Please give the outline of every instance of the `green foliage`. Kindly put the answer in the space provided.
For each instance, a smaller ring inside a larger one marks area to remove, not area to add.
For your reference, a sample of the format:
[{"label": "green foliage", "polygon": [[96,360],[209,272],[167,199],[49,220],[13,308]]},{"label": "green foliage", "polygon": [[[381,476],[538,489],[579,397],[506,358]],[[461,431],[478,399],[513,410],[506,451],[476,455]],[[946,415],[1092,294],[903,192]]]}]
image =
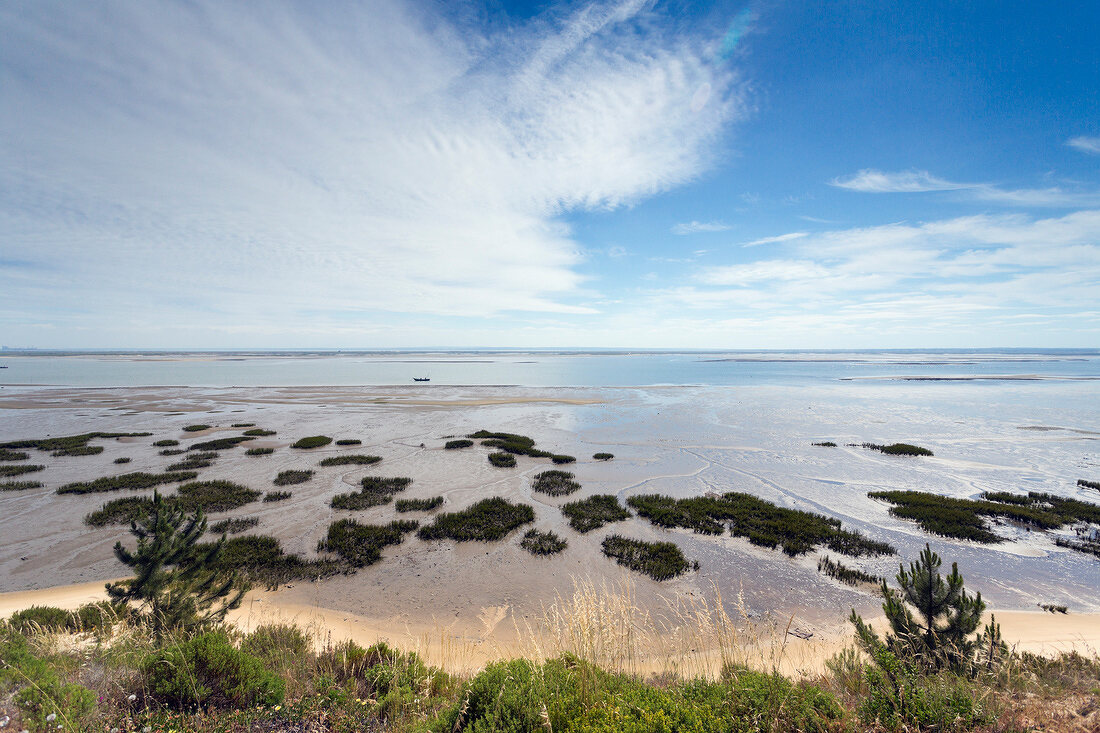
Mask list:
[{"label": "green foliage", "polygon": [[57,494],[75,494],[98,493],[122,490],[134,490],[151,488],[162,484],[186,481],[197,477],[197,473],[193,471],[183,471],[157,474],[137,472],[101,478],[88,482],[77,482],[66,484],[57,489]]},{"label": "green foliage", "polygon": [[276,435],[277,431],[258,428],[243,431],[243,435],[249,437],[266,437]]},{"label": "green foliage", "polygon": [[274,453],[274,448],[268,447],[256,447],[247,449],[244,453],[248,456],[257,456],[270,455]]},{"label": "green foliage", "polygon": [[18,451],[13,451],[6,449],[0,448],[0,461],[17,461],[29,459],[29,453]]},{"label": "green foliage", "polygon": [[301,484],[310,480],[314,474],[314,470],[287,470],[279,473],[272,483],[277,486]]},{"label": "green foliage", "polygon": [[72,624],[72,615],[70,611],[56,607],[36,605],[16,612],[9,617],[8,622],[13,628],[23,633],[32,633],[39,630],[48,631],[68,630]]},{"label": "green foliage", "polygon": [[116,623],[126,616],[125,606],[102,601],[101,602],[84,604],[74,611],[48,606],[33,606],[15,613],[7,619],[10,627],[26,635],[31,635],[41,632],[65,632],[76,633],[83,632],[102,633],[107,631]]},{"label": "green foliage", "polygon": [[210,466],[214,463],[211,459],[201,457],[205,455],[212,455],[216,457],[217,453],[201,453],[189,456],[184,460],[170,465],[165,469],[170,472],[181,471],[192,471]]},{"label": "green foliage", "polygon": [[184,426],[183,429],[186,432],[197,432],[206,430],[210,429],[211,426],[207,424],[194,424],[192,425]]},{"label": "green foliage", "polygon": [[44,470],[46,466],[38,464],[23,464],[21,465],[0,465],[0,477],[12,477]]},{"label": "green foliage", "polygon": [[41,488],[44,485],[40,482],[34,481],[10,481],[8,482],[0,482],[0,492],[5,491],[18,491]]},{"label": "green foliage", "polygon": [[830,441],[825,441],[821,442],[817,442],[811,444],[814,446],[825,447],[837,447],[837,443]]},{"label": "green foliage", "polygon": [[473,440],[465,439],[458,439],[454,440],[450,440],[445,443],[444,448],[448,450],[453,450],[471,447],[474,445]]},{"label": "green foliage", "polygon": [[188,452],[184,449],[179,449],[170,448],[159,451],[159,455],[164,456],[171,456],[180,455]]},{"label": "green foliage", "polygon": [[69,730],[83,729],[95,703],[95,693],[81,685],[65,682],[59,674],[55,666],[37,656],[27,639],[13,629],[0,628],[0,684],[0,694],[6,702],[11,701],[20,713],[25,727],[37,731],[55,730],[61,723],[54,722],[55,719],[64,722]]},{"label": "green foliage", "polygon": [[114,459],[113,463],[121,465],[122,464],[130,463],[132,459],[129,457],[121,457]]},{"label": "green foliage", "polygon": [[219,521],[209,525],[208,530],[214,534],[236,534],[259,525],[259,518],[255,517],[231,517]]},{"label": "green foliage", "polygon": [[613,459],[614,457],[613,453],[603,452],[598,452],[592,455],[594,460],[607,461]]},{"label": "green foliage", "polygon": [[465,437],[469,439],[478,439],[482,441],[482,445],[498,449],[504,452],[516,455],[527,455],[533,457],[548,457],[552,454],[534,448],[535,442],[531,437],[509,433],[497,433],[481,430]]},{"label": "green foliage", "polygon": [[[404,653],[393,649],[383,642],[365,649],[351,641],[344,641],[323,652],[317,659],[317,670],[336,687],[361,700],[371,700],[378,716],[383,720],[396,721],[406,711],[419,709],[421,701],[439,696],[450,684],[448,676],[439,670],[427,667],[414,652]],[[359,730],[367,729],[360,724]]]},{"label": "green foliage", "polygon": [[868,539],[858,533],[841,529],[841,520],[798,510],[784,508],[745,493],[731,492],[718,497],[698,497],[678,500],[657,494],[633,496],[626,501],[638,514],[657,526],[690,528],[697,533],[720,535],[728,528],[732,535],[745,537],[755,545],[772,548],[781,547],[786,554],[795,556],[806,553],[823,544],[835,551],[850,555],[894,554],[895,550],[890,545]]},{"label": "green foliage", "polygon": [[152,698],[176,708],[209,707],[242,707],[258,705],[274,705],[282,702],[284,695],[284,681],[266,668],[261,659],[235,648],[223,632],[207,632],[177,644],[167,646],[150,655],[143,664],[146,688]]},{"label": "green foliage", "polygon": [[397,500],[395,503],[395,509],[399,512],[422,511],[429,511],[437,508],[442,505],[444,500],[442,496],[438,496],[425,499],[409,499]]},{"label": "green foliage", "polygon": [[335,441],[335,444],[340,446],[361,445],[362,441],[361,439],[351,438],[345,439],[339,439]]},{"label": "green foliage", "polygon": [[227,539],[217,563],[219,570],[238,572],[247,580],[264,584],[269,589],[275,589],[281,584],[303,579],[319,579],[346,572],[350,569],[346,564],[326,559],[308,560],[298,554],[286,554],[277,538],[261,535],[245,535]]},{"label": "green foliage", "polygon": [[235,436],[233,437],[220,438],[193,444],[187,448],[190,451],[212,451],[227,450],[235,447],[243,442],[255,439],[249,436]]},{"label": "green foliage", "polygon": [[308,636],[296,626],[283,623],[267,624],[259,626],[241,642],[240,651],[262,659],[270,667],[277,665],[295,664],[308,657],[311,651],[311,642]]},{"label": "green foliage", "polygon": [[334,456],[322,460],[319,465],[324,467],[346,465],[372,465],[381,461],[382,457],[371,455],[364,455],[358,454],[356,455]]},{"label": "green foliage", "polygon": [[285,500],[291,498],[292,493],[288,491],[273,491],[265,493],[263,500],[264,503],[270,503]]},{"label": "green foliage", "polygon": [[884,580],[878,576],[869,574],[857,569],[849,568],[841,563],[833,560],[827,556],[823,556],[818,563],[818,571],[847,584],[854,586],[860,583],[870,583],[877,584]]},{"label": "green foliage", "polygon": [[147,497],[126,497],[107,502],[99,509],[87,515],[84,520],[85,524],[94,527],[102,527],[114,524],[125,524],[145,518],[150,512],[152,505],[152,500]]},{"label": "green foliage", "polygon": [[488,454],[488,460],[494,467],[503,467],[508,468],[516,466],[516,461],[514,455],[504,452],[496,452]]},{"label": "green foliage", "polygon": [[633,515],[620,505],[618,499],[613,495],[594,495],[583,500],[567,503],[561,507],[562,514],[568,518],[571,527],[578,532],[585,533],[603,526],[607,523],[629,519]]},{"label": "green foliage", "polygon": [[625,538],[618,535],[611,535],[603,540],[601,545],[603,553],[607,556],[615,559],[617,563],[628,568],[645,574],[659,581],[670,579],[686,572],[690,566],[678,547],[670,542],[661,542],[653,543]]},{"label": "green foliage", "polygon": [[352,519],[345,519],[332,523],[329,527],[326,537],[318,545],[318,551],[327,551],[338,555],[352,566],[358,568],[373,564],[381,560],[381,550],[387,546],[400,544],[405,534],[417,528],[419,523],[413,520],[398,520],[385,525],[362,524]]},{"label": "green foliage", "polygon": [[553,463],[556,464],[567,464],[576,462],[576,458],[573,456],[559,454],[555,454],[550,456]]},{"label": "green foliage", "polygon": [[103,446],[76,446],[55,450],[51,455],[55,457],[72,456],[74,457],[79,456],[98,455],[104,451]]},{"label": "green foliage", "polygon": [[125,433],[92,432],[78,435],[52,438],[19,440],[0,443],[0,449],[18,449],[33,448],[43,451],[61,451],[86,446],[90,440],[129,437],[145,437],[152,434],[147,432]]},{"label": "green foliage", "polygon": [[301,449],[311,449],[327,445],[333,441],[331,437],[320,435],[303,438],[291,445],[292,448]]},{"label": "green foliage", "polygon": [[524,549],[534,555],[551,555],[563,551],[567,546],[568,542],[551,531],[542,532],[532,529],[525,533],[520,545]]},{"label": "green foliage", "polygon": [[1084,480],[1084,479],[1077,480],[1077,485],[1085,488],[1089,488],[1097,490],[1100,490],[1100,482]]},{"label": "green foliage", "polygon": [[934,456],[932,451],[915,445],[903,443],[896,443],[888,445],[869,443],[863,443],[862,448],[876,450],[889,455]]},{"label": "green foliage", "polygon": [[215,480],[213,481],[191,482],[180,486],[176,495],[168,500],[184,511],[191,512],[201,511],[205,513],[220,512],[241,507],[256,500],[261,496],[261,492],[227,480]]},{"label": "green foliage", "polygon": [[528,504],[512,504],[499,496],[482,500],[462,511],[437,515],[433,524],[422,527],[417,536],[424,540],[432,540],[448,538],[458,541],[499,541],[520,526],[534,521],[534,509]]},{"label": "green foliage", "polygon": [[255,426],[255,423],[249,422],[244,422],[240,423],[233,423],[230,427],[237,428],[251,428]]},{"label": "green foliage", "polygon": [[392,496],[406,489],[412,482],[412,478],[402,477],[394,477],[390,478],[373,476],[368,476],[361,480],[362,489],[357,492],[337,495],[330,501],[333,509],[358,510],[386,504],[392,501]]},{"label": "green foliage", "polygon": [[552,496],[564,496],[575,492],[581,488],[580,484],[574,481],[574,473],[558,470],[548,470],[536,474],[532,481],[532,490]]},{"label": "green foliage", "polygon": [[178,440],[170,439],[164,439],[154,442],[152,445],[156,447],[172,447],[177,446],[180,444]]}]

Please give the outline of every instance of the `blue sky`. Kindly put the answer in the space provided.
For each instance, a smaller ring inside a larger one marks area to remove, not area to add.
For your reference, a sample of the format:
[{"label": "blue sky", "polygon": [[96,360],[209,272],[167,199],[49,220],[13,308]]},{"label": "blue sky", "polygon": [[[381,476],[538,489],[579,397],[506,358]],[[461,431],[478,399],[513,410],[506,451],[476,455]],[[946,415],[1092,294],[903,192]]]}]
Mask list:
[{"label": "blue sky", "polygon": [[463,347],[858,348],[1100,346],[1100,9],[1095,3],[871,2],[465,4],[377,0],[363,4],[172,2],[8,3],[0,12],[0,344],[66,348]]}]

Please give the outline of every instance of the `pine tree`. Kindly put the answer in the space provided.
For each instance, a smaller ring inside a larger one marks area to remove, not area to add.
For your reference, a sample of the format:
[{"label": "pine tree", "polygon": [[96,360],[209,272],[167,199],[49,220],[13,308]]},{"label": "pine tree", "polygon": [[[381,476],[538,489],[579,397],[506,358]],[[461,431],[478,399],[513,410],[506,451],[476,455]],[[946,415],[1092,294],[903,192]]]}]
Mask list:
[{"label": "pine tree", "polygon": [[[985,606],[980,594],[970,595],[965,592],[963,579],[954,562],[951,574],[944,578],[939,571],[943,561],[926,545],[917,562],[911,563],[908,571],[901,565],[897,577],[899,589],[891,589],[882,581],[883,608],[892,631],[883,642],[853,609],[850,620],[855,625],[859,644],[875,658],[877,651],[885,648],[898,658],[926,671],[950,668],[960,671],[971,668],[979,641],[969,637],[977,630]],[[992,624],[986,631],[992,633]]]},{"label": "pine tree", "polygon": [[131,522],[131,533],[138,538],[136,550],[128,551],[120,541],[114,547],[115,557],[134,570],[136,577],[106,586],[111,599],[139,605],[139,612],[151,625],[158,640],[169,630],[191,630],[223,619],[228,611],[238,607],[247,588],[238,579],[236,574],[216,567],[226,541],[224,536],[217,542],[204,545],[197,544],[208,526],[204,514],[199,510],[189,517],[175,504],[154,493],[153,503],[147,519]]}]

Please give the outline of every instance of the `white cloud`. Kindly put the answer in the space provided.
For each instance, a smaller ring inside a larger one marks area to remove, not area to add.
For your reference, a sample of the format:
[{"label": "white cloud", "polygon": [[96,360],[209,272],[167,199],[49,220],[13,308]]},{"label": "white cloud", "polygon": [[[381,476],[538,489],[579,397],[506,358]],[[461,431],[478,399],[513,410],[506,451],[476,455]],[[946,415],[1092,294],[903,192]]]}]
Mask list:
[{"label": "white cloud", "polygon": [[1078,136],[1067,140],[1067,145],[1083,152],[1093,154],[1100,154],[1100,137]]},{"label": "white cloud", "polygon": [[829,185],[865,193],[915,193],[939,191],[957,191],[968,197],[978,200],[1014,206],[1066,208],[1100,206],[1100,191],[1068,191],[1058,186],[1041,189],[1008,189],[989,183],[963,183],[950,181],[936,177],[925,171],[884,172],[872,169],[864,169],[845,179],[833,179]]},{"label": "white cloud", "polygon": [[938,178],[925,171],[914,170],[890,173],[871,169],[864,169],[846,179],[838,178],[834,179],[829,183],[834,186],[855,191],[872,193],[919,192],[954,190],[970,188],[972,184],[955,183]]},{"label": "white cloud", "polygon": [[[0,170],[0,242],[51,271],[48,277],[0,281],[0,322],[18,323],[17,310],[29,304],[55,322],[114,321],[117,325],[177,322],[262,329],[354,328],[379,312],[493,316],[505,311],[585,313],[578,247],[556,217],[566,212],[620,207],[691,180],[711,163],[710,145],[739,110],[732,74],[707,62],[704,48],[656,29],[642,0],[587,7],[560,21],[545,17],[494,36],[407,3],[390,0],[361,5],[319,6],[271,3],[261,9],[217,3],[146,3],[109,8],[46,2],[0,9],[6,42],[0,47],[0,135],[8,145]],[[691,98],[704,82],[713,90],[706,106],[692,111]]]},{"label": "white cloud", "polygon": [[780,243],[803,238],[807,236],[808,232],[793,232],[780,235],[757,239],[743,244],[742,247],[753,247],[767,244]]},{"label": "white cloud", "polygon": [[672,227],[670,231],[674,234],[679,235],[686,235],[704,232],[716,232],[727,231],[733,227],[730,225],[719,221],[705,222],[693,221],[686,223],[679,223]]}]

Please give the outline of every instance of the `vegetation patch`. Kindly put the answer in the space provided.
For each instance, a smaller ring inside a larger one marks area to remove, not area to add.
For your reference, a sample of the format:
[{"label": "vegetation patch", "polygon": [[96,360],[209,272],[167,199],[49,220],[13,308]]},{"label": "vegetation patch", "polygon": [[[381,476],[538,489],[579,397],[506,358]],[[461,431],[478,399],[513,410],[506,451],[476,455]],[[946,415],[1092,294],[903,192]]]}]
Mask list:
[{"label": "vegetation patch", "polygon": [[278,431],[257,428],[244,431],[243,435],[250,437],[266,437],[276,435]]},{"label": "vegetation patch", "polygon": [[148,497],[126,497],[107,502],[99,509],[87,515],[84,520],[85,524],[94,527],[101,527],[118,524],[124,525],[141,520],[147,517],[153,505],[152,499]]},{"label": "vegetation patch", "polygon": [[658,581],[670,579],[686,572],[690,566],[680,549],[672,542],[661,542],[653,543],[626,538],[618,535],[613,535],[604,539],[601,546],[604,554],[615,559],[617,563],[632,570],[646,574]]},{"label": "vegetation patch", "polygon": [[358,455],[334,456],[322,460],[319,465],[325,467],[347,465],[371,465],[379,462],[383,459],[379,456],[356,454]]},{"label": "vegetation patch", "polygon": [[57,489],[57,494],[79,494],[107,492],[121,490],[135,490],[151,488],[163,484],[187,481],[196,478],[198,474],[193,471],[181,471],[155,474],[140,472],[129,473],[116,476],[103,477],[89,482],[75,482],[64,485]]},{"label": "vegetation patch", "polygon": [[17,461],[29,459],[29,454],[25,452],[16,451],[0,448],[0,461]]},{"label": "vegetation patch", "polygon": [[395,509],[399,512],[422,511],[428,511],[433,510],[439,507],[443,504],[443,496],[437,496],[426,499],[409,499],[397,500],[395,503]]},{"label": "vegetation patch", "polygon": [[860,570],[847,567],[840,562],[832,560],[829,556],[823,556],[818,563],[818,571],[849,585],[854,586],[863,583],[880,584],[884,579],[879,576],[871,575]]},{"label": "vegetation patch", "polygon": [[77,446],[55,450],[51,455],[55,457],[75,456],[81,456],[98,455],[104,451],[103,446],[95,446],[85,445],[83,446]]},{"label": "vegetation patch", "polygon": [[482,440],[481,445],[498,449],[505,452],[517,455],[527,455],[533,457],[550,457],[551,453],[534,448],[535,442],[531,437],[509,433],[497,433],[481,430],[465,436],[469,439]]},{"label": "vegetation patch", "polygon": [[208,530],[215,534],[236,534],[259,525],[259,518],[255,517],[231,517],[219,521],[209,525]]},{"label": "vegetation patch", "polygon": [[0,491],[18,491],[41,488],[44,485],[40,482],[34,481],[10,481],[6,482],[0,482]]},{"label": "vegetation patch", "polygon": [[220,438],[193,444],[187,449],[190,451],[214,451],[230,449],[235,447],[243,442],[255,439],[248,436],[233,436],[235,437]]},{"label": "vegetation patch", "polygon": [[333,441],[331,437],[320,435],[318,436],[310,436],[297,441],[290,447],[297,449],[313,449],[327,445]]},{"label": "vegetation patch", "polygon": [[361,445],[362,441],[361,439],[351,438],[346,438],[344,439],[339,439],[335,441],[335,444],[340,446]]},{"label": "vegetation patch", "polygon": [[532,481],[532,490],[552,496],[562,496],[572,494],[581,488],[580,484],[574,481],[574,473],[558,470],[547,470],[535,475]]},{"label": "vegetation patch", "polygon": [[508,468],[516,466],[516,461],[514,455],[504,452],[496,452],[488,454],[488,461],[494,466]]},{"label": "vegetation patch", "polygon": [[118,465],[130,463],[132,458],[128,457],[120,457],[115,459],[114,459],[113,463]]},{"label": "vegetation patch", "polygon": [[172,447],[177,446],[180,444],[178,440],[170,439],[164,439],[156,441],[152,445],[155,447]]},{"label": "vegetation patch", "polygon": [[459,541],[498,541],[520,526],[534,521],[534,512],[532,506],[525,504],[512,504],[499,496],[482,500],[462,511],[437,515],[433,523],[419,529],[418,536],[424,540],[434,540],[447,538]]},{"label": "vegetation patch", "polygon": [[448,440],[444,445],[444,449],[451,450],[462,449],[471,447],[474,445],[474,441],[469,439]]},{"label": "vegetation patch", "polygon": [[318,545],[318,551],[330,552],[339,556],[354,568],[364,567],[378,562],[381,558],[381,551],[384,547],[400,544],[403,540],[405,534],[416,529],[420,524],[414,520],[398,520],[385,525],[362,524],[352,519],[344,519],[333,523],[329,527],[326,537]]},{"label": "vegetation patch", "polygon": [[824,545],[837,552],[853,556],[895,554],[895,549],[888,544],[871,540],[858,533],[841,529],[840,520],[804,511],[784,508],[745,493],[731,492],[718,497],[699,497],[679,500],[656,494],[634,496],[627,500],[628,505],[655,525],[668,528],[681,527],[691,529],[696,533],[719,535],[727,528],[735,536],[745,537],[753,544],[774,549],[780,546],[787,555],[796,556],[811,551],[818,545]]},{"label": "vegetation patch", "polygon": [[244,535],[227,539],[217,566],[224,570],[239,572],[247,580],[264,583],[269,589],[277,588],[280,584],[305,579],[314,580],[348,572],[352,569],[345,563],[329,559],[306,559],[300,555],[285,553],[277,538],[261,535]]},{"label": "vegetation patch", "polygon": [[89,441],[95,439],[104,439],[128,437],[145,437],[153,434],[147,432],[127,433],[93,432],[71,436],[39,439],[25,439],[0,443],[0,449],[21,449],[32,448],[43,451],[62,451],[86,446]]},{"label": "vegetation patch", "polygon": [[260,659],[236,649],[223,631],[202,633],[183,642],[160,649],[145,660],[143,670],[147,694],[154,700],[180,709],[270,706],[283,702],[285,682],[266,667]]},{"label": "vegetation patch", "polygon": [[333,509],[358,510],[378,506],[391,502],[393,495],[406,489],[412,482],[411,478],[403,477],[392,477],[392,478],[369,476],[362,479],[361,483],[362,489],[357,492],[338,495],[332,499],[331,504]]},{"label": "vegetation patch", "polygon": [[952,498],[919,491],[883,491],[868,493],[869,497],[884,500],[892,504],[889,514],[917,522],[924,531],[939,535],[989,544],[1001,542],[1003,538],[994,533],[987,527],[984,517],[996,517],[1044,530],[1056,529],[1079,521],[1100,524],[1100,506],[1072,499],[1066,499],[1045,493],[1029,492],[1026,496],[1004,492],[984,492],[978,500]]},{"label": "vegetation patch", "polygon": [[830,441],[825,441],[821,442],[817,442],[811,444],[814,446],[825,447],[837,447],[837,443]]},{"label": "vegetation patch", "polygon": [[179,455],[183,454],[187,452],[185,449],[171,448],[167,448],[158,452],[160,456],[172,456]]},{"label": "vegetation patch", "polygon": [[603,461],[607,461],[611,460],[615,457],[612,453],[604,452],[599,452],[592,455],[593,459]]},{"label": "vegetation patch", "polygon": [[567,503],[561,507],[561,511],[569,520],[570,526],[578,532],[585,533],[603,526],[608,523],[628,519],[633,515],[620,505],[618,499],[613,495],[594,495],[583,500]]},{"label": "vegetation patch", "polygon": [[255,423],[247,422],[249,423],[233,423],[230,427],[237,428],[250,428],[255,426]]},{"label": "vegetation patch", "polygon": [[1068,614],[1068,606],[1062,605],[1040,603],[1038,604],[1041,609],[1050,613],[1057,613]]},{"label": "vegetation patch", "polygon": [[934,455],[932,451],[922,447],[904,443],[897,443],[886,445],[870,443],[864,443],[860,446],[866,449],[876,450],[889,455],[930,456]]},{"label": "vegetation patch", "polygon": [[211,426],[206,424],[194,424],[192,425],[184,426],[182,431],[189,432],[197,432],[207,430],[211,428]]},{"label": "vegetation patch", "polygon": [[532,529],[525,533],[520,545],[524,549],[534,555],[551,555],[563,551],[567,546],[568,542],[551,531],[542,532]]},{"label": "vegetation patch", "polygon": [[314,474],[313,470],[287,470],[279,473],[272,483],[277,486],[301,484],[310,480]]},{"label": "vegetation patch", "polygon": [[247,449],[244,453],[248,456],[257,456],[270,455],[274,453],[274,448],[268,447],[256,447]]},{"label": "vegetation patch", "polygon": [[46,466],[39,464],[18,464],[16,465],[0,465],[0,477],[12,477],[44,470]]},{"label": "vegetation patch", "polygon": [[263,500],[264,503],[277,502],[291,498],[293,492],[285,491],[270,491],[265,494]]},{"label": "vegetation patch", "polygon": [[170,472],[181,471],[193,471],[197,469],[206,468],[214,464],[212,460],[191,456],[182,461],[170,465],[165,469]]},{"label": "vegetation patch", "polygon": [[576,462],[576,458],[573,456],[559,454],[555,454],[551,456],[552,463],[557,464],[567,464]]},{"label": "vegetation patch", "polygon": [[1077,480],[1077,485],[1082,487],[1091,489],[1100,490],[1100,482],[1084,480],[1084,479]]},{"label": "vegetation patch", "polygon": [[181,485],[171,500],[184,510],[190,512],[200,510],[206,513],[219,512],[237,508],[254,501],[261,496],[261,492],[229,481],[221,480],[194,482]]}]

